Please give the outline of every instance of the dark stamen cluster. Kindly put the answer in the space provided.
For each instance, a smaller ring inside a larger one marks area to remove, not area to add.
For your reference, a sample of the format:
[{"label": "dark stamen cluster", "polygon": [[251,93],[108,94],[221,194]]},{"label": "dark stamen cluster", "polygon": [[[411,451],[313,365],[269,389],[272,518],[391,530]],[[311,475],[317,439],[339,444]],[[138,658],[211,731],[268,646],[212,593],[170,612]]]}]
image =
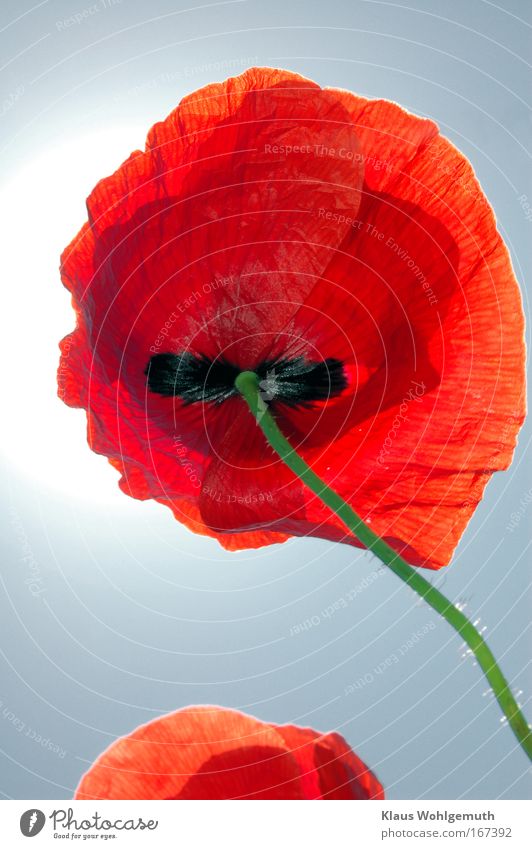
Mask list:
[{"label": "dark stamen cluster", "polygon": [[[197,356],[187,352],[179,354],[162,353],[152,356],[145,371],[148,379],[148,386],[151,391],[163,396],[179,396],[186,405],[200,401],[219,403],[237,394],[235,380],[241,369],[223,358],[211,359],[203,355]],[[265,361],[254,369],[260,379],[260,388],[263,399],[267,402],[280,402],[290,406],[310,406],[314,402],[338,395],[346,388],[347,382],[342,362],[331,357],[320,362],[310,362],[301,357],[293,359],[282,359],[274,361]]]}]

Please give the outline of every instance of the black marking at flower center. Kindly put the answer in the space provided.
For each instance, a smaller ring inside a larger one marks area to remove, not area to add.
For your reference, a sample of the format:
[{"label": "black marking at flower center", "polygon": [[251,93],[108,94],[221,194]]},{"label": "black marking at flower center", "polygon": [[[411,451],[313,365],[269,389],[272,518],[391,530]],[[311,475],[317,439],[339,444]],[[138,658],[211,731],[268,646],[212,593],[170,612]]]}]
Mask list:
[{"label": "black marking at flower center", "polygon": [[[239,393],[234,384],[241,369],[223,358],[212,360],[203,355],[198,356],[185,352],[181,354],[160,353],[152,356],[145,370],[148,380],[148,386],[151,391],[162,396],[178,396],[187,404],[202,401],[219,403]],[[337,359],[329,358],[320,362],[310,362],[301,357],[293,359],[282,359],[274,361],[265,361],[254,369],[260,379],[260,393],[266,402],[280,402],[290,406],[311,406],[313,402],[327,399],[341,393],[348,386],[342,362]]]}]

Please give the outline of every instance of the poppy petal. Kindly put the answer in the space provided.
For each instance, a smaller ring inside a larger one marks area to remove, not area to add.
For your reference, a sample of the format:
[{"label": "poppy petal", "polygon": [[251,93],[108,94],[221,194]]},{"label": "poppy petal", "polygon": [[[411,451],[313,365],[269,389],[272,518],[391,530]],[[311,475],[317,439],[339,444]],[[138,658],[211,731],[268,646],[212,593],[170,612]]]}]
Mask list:
[{"label": "poppy petal", "polygon": [[79,799],[285,799],[349,798],[354,799],[383,798],[383,790],[378,781],[337,734],[321,735],[311,730],[265,723],[239,712],[214,706],[200,706],[183,709],[150,722],[112,744],[97,760],[83,777],[74,797]]},{"label": "poppy petal", "polygon": [[[222,358],[237,369],[256,369],[275,362],[341,363],[342,390],[311,404],[272,402],[271,408],[285,434],[317,472],[412,563],[436,569],[447,563],[493,472],[508,467],[525,411],[523,317],[517,282],[491,210],[465,157],[440,135],[437,125],[384,100],[371,101],[341,90],[327,89],[288,71],[258,68],[190,95],[149,133],[146,151],[135,151],[116,173],[100,181],[88,199],[89,220],[62,256],[62,276],[76,310],[77,328],[63,341],[58,393],[69,404],[87,409],[89,443],[121,472],[123,490],[136,498],[156,498],[193,531],[213,536],[230,549],[262,545],[305,534],[357,544],[338,521],[257,443],[255,426],[243,402],[234,397],[217,404],[158,394],[146,384],[146,369],[152,356]],[[267,492],[273,497],[259,505],[258,495]]]}]

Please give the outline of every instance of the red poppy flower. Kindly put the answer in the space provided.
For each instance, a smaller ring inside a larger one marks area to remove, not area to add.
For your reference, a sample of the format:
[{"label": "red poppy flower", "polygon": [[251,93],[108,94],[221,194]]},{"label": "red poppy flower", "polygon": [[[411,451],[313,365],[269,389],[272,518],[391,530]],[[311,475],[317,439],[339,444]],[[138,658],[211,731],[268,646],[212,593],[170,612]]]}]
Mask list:
[{"label": "red poppy flower", "polygon": [[299,534],[354,543],[343,526],[270,451],[232,382],[238,369],[255,370],[283,432],[314,470],[411,563],[436,568],[447,563],[492,473],[509,465],[523,415],[523,320],[518,288],[492,212],[466,159],[440,134],[434,122],[411,115],[392,102],[367,100],[342,90],[327,89],[288,71],[259,68],[187,96],[170,116],[150,130],[145,151],[135,151],[116,173],[100,181],[88,199],[89,220],[62,256],[62,276],[77,314],[77,329],[63,340],[59,394],[69,405],[87,409],[89,443],[121,472],[121,489],[139,499],[155,498],[192,530],[215,537],[228,549],[257,547]]},{"label": "red poppy flower", "polygon": [[201,706],[186,708],[154,720],[115,742],[99,757],[82,779],[75,795],[76,799],[345,799],[355,800],[384,799],[382,785],[337,733],[320,734],[312,729],[263,723],[255,718],[233,710]]}]

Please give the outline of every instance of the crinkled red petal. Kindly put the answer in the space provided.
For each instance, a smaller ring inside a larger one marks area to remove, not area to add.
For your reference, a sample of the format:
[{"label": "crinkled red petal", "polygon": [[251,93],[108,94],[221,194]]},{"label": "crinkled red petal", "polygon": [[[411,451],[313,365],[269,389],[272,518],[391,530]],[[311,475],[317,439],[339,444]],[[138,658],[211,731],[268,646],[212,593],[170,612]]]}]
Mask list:
[{"label": "crinkled red petal", "polygon": [[83,777],[74,797],[79,799],[383,799],[383,788],[375,777],[338,734],[319,734],[313,730],[265,723],[239,712],[214,706],[186,708],[154,720],[115,742],[100,756]]},{"label": "crinkled red petal", "polygon": [[523,319],[518,286],[491,210],[466,159],[438,133],[438,126],[385,101],[369,101],[345,91],[325,89],[288,71],[259,68],[192,94],[149,133],[146,151],[135,151],[116,173],[98,183],[88,200],[89,222],[62,255],[62,277],[73,298],[78,327],[63,341],[58,390],[66,403],[87,409],[90,444],[120,471],[122,489],[137,498],[153,498],[171,507],[177,518],[193,530],[216,537],[228,548],[254,547],[305,534],[357,543],[269,450],[240,398],[218,405],[189,405],[147,391],[144,370],[152,354],[188,351],[213,358],[221,355],[248,370],[275,357],[338,358],[344,363],[350,386],[340,395],[309,409],[274,408],[282,429],[306,459],[385,538],[415,564],[436,568],[448,563],[493,471],[508,467],[525,411]]}]

